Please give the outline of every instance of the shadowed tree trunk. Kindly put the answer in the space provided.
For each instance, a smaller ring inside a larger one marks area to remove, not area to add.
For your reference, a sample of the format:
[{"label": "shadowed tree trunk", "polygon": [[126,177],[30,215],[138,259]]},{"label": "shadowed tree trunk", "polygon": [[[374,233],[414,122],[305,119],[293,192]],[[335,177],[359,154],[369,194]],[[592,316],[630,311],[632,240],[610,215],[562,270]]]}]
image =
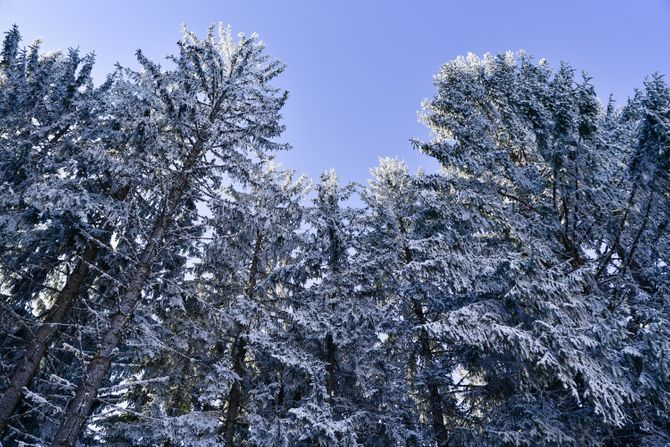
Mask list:
[{"label": "shadowed tree trunk", "polygon": [[[58,326],[63,320],[76,300],[80,288],[89,276],[90,266],[95,262],[100,248],[98,242],[91,242],[84,252],[72,271],[68,275],[65,285],[58,294],[53,305],[46,315],[41,325],[35,333],[20,362],[14,370],[7,388],[0,397],[0,437],[6,429],[9,420],[21,400],[24,388],[28,386],[39,368],[40,362],[47,352],[49,344],[57,330]],[[114,199],[122,201],[127,197],[130,188],[128,184],[113,195]],[[108,224],[104,230],[108,234],[112,228]],[[103,243],[107,243],[110,237],[107,235]]]},{"label": "shadowed tree trunk", "polygon": [[[336,296],[330,298],[332,299],[340,298],[341,294],[340,280],[339,276],[341,272],[342,245],[336,229],[332,221],[328,226],[327,231],[329,242],[329,256],[328,263],[331,274],[336,282]],[[334,341],[332,332],[328,332],[325,337],[326,359],[326,386],[329,402],[332,404],[334,393],[335,378],[336,352],[337,347]],[[333,313],[335,310],[335,305],[331,304]]]},{"label": "shadowed tree trunk", "polygon": [[100,343],[98,351],[89,364],[85,378],[79,386],[73,399],[69,402],[62,422],[53,440],[53,446],[74,446],[86,420],[89,416],[98,391],[110,368],[115,349],[120,345],[126,327],[132,316],[153,266],[156,255],[162,247],[165,234],[173,222],[175,214],[181,204],[182,199],[190,184],[193,174],[192,169],[203,154],[204,138],[199,138],[193,145],[183,166],[165,200],[162,211],[155,221],[148,241],[139,258],[125,294],[119,299],[118,310],[112,317],[108,327]]},{"label": "shadowed tree trunk", "polygon": [[329,398],[332,401],[334,390],[334,383],[335,361],[335,344],[333,338],[332,333],[329,332],[326,336],[327,362],[327,390]]},{"label": "shadowed tree trunk", "polygon": [[[430,406],[433,429],[435,433],[437,442],[439,447],[444,447],[448,445],[448,435],[444,424],[443,413],[443,404],[438,385],[431,375],[428,373],[426,384],[428,389]],[[430,365],[433,360],[433,354],[430,345],[428,332],[425,328],[421,328],[419,335],[420,351],[426,365]],[[413,309],[418,321],[421,325],[425,325],[427,321],[421,305],[417,300],[413,300]]]},{"label": "shadowed tree trunk", "polygon": [[[443,401],[439,389],[438,384],[429,373],[426,379],[426,384],[429,396],[429,404],[431,415],[431,420],[438,447],[446,447],[448,444],[448,434],[444,423],[443,408]],[[430,365],[433,361],[433,354],[430,345],[430,340],[429,335],[425,327],[422,327],[419,334],[420,353],[424,360],[425,365]],[[420,325],[424,326],[427,322],[423,308],[419,300],[415,298],[412,301],[413,311]],[[411,263],[413,259],[412,254],[408,246],[404,245],[402,249],[405,263],[407,264]],[[402,234],[405,234],[405,229],[403,223],[399,220],[398,225]]]},{"label": "shadowed tree trunk", "polygon": [[[241,328],[234,345],[233,356],[233,370],[239,378],[232,385],[227,398],[227,408],[225,420],[223,437],[225,447],[234,447],[234,437],[241,405],[242,391],[242,384],[245,372],[244,363],[246,352],[246,345],[245,336],[246,328]],[[250,265],[248,282],[245,291],[246,296],[251,299],[255,290],[263,238],[263,234],[258,230],[254,247],[254,251]]]},{"label": "shadowed tree trunk", "polygon": [[239,376],[239,380],[235,380],[229,392],[227,402],[227,411],[224,426],[224,445],[227,447],[233,447],[235,431],[241,403],[242,391],[242,383],[244,372],[244,359],[246,355],[246,343],[242,334],[239,334],[234,347],[233,371]]}]

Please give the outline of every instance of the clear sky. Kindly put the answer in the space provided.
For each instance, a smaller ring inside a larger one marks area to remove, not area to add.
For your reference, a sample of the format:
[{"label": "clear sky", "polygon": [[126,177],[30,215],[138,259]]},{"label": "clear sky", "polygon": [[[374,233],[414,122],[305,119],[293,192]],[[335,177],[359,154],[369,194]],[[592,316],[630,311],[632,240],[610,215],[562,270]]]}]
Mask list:
[{"label": "clear sky", "polygon": [[525,49],[538,58],[543,57],[555,63],[563,59],[591,74],[602,99],[612,92],[621,103],[640,85],[645,75],[658,71],[670,75],[670,0],[536,0],[388,1],[194,0],[190,1],[112,0],[0,0],[0,29],[6,32],[13,23],[18,24],[27,44],[41,36],[46,50],[78,47],[85,52],[96,50],[97,58],[96,79],[101,80],[117,61],[124,65],[134,65],[134,51],[141,47],[150,58],[159,59],[175,50],[182,22],[201,35],[212,21],[232,24],[234,31],[257,32],[267,44],[269,53],[289,65],[277,83],[291,92],[284,114],[287,131],[282,138],[293,145],[293,151],[279,156],[284,165],[315,177],[323,170],[334,167],[343,179],[364,181],[380,156],[396,156],[405,160],[414,169],[421,165],[431,170],[435,164],[411,148],[409,138],[427,138],[427,131],[416,120],[421,101],[433,94],[432,78],[442,63],[463,54]]}]

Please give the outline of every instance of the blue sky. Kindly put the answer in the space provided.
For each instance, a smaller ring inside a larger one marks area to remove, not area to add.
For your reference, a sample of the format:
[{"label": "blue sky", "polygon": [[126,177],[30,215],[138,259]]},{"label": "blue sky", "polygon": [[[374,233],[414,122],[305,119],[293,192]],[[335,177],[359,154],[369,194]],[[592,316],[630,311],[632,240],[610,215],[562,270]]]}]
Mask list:
[{"label": "blue sky", "polygon": [[156,60],[174,51],[182,22],[201,35],[212,21],[232,24],[234,31],[257,32],[267,44],[269,53],[289,65],[277,83],[291,92],[284,114],[287,131],[282,138],[293,145],[293,150],[279,157],[285,166],[317,177],[322,170],[334,167],[344,180],[364,181],[380,156],[396,156],[405,160],[414,169],[421,165],[431,170],[435,163],[411,149],[409,138],[427,138],[427,131],[416,120],[421,101],[433,94],[432,77],[442,63],[463,54],[525,49],[538,58],[543,57],[555,63],[563,59],[591,74],[602,99],[612,92],[621,103],[640,85],[645,75],[658,71],[670,75],[670,0],[546,1],[488,1],[478,0],[456,1],[279,1],[233,0],[151,1],[0,0],[0,27],[4,32],[14,23],[18,24],[27,43],[40,36],[47,50],[78,46],[84,52],[96,50],[97,58],[96,78],[101,80],[117,61],[124,65],[134,65],[134,51],[139,47]]}]

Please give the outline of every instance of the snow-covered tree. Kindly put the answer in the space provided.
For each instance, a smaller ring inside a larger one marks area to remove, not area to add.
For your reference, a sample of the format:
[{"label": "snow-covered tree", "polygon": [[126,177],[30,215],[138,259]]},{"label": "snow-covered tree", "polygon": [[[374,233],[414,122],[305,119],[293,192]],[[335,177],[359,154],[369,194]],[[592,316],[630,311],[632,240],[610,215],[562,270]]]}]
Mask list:
[{"label": "snow-covered tree", "polygon": [[[133,374],[116,394],[116,403],[94,422],[105,427],[105,438],[117,442],[125,439],[139,445],[220,445],[222,441],[229,446],[235,440],[263,439],[265,429],[275,418],[282,380],[278,370],[285,361],[290,368],[298,355],[287,346],[284,308],[295,287],[291,283],[304,281],[305,274],[294,265],[301,238],[302,211],[300,202],[309,185],[303,177],[295,180],[291,174],[270,163],[261,165],[247,183],[223,186],[217,195],[209,198],[207,207],[212,215],[206,218],[209,230],[192,270],[193,278],[177,281],[179,287],[171,291],[165,290],[141,312],[146,315],[137,327],[137,336],[129,339],[130,349],[134,351]],[[149,333],[155,338],[143,343]]]},{"label": "snow-covered tree", "polygon": [[[19,31],[15,26],[6,36],[3,47],[3,59],[0,67],[0,225],[3,236],[0,241],[1,280],[3,289],[9,292],[2,299],[1,329],[8,335],[3,338],[3,371],[7,372],[0,398],[0,433],[5,429],[20,402],[23,390],[34,378],[56,332],[87,281],[99,251],[104,250],[109,242],[113,223],[120,210],[119,204],[129,192],[126,186],[113,176],[121,161],[110,149],[107,127],[109,123],[105,111],[110,82],[94,89],[90,75],[94,55],[80,56],[77,52],[42,54],[39,41],[34,43],[26,50],[21,50]],[[40,402],[18,413],[39,413]]]},{"label": "snow-covered tree", "polygon": [[166,71],[138,51],[138,59],[142,67],[140,72],[125,70],[124,93],[127,99],[118,100],[140,105],[137,120],[145,122],[153,158],[153,169],[159,171],[148,198],[157,209],[149,217],[147,231],[137,237],[140,242],[135,260],[128,268],[127,285],[117,298],[118,307],[101,333],[98,351],[88,363],[87,371],[74,396],[68,404],[62,421],[53,441],[55,445],[74,445],[93,407],[97,393],[107,376],[115,354],[140,302],[144,292],[156,278],[154,267],[165,250],[169,254],[168,235],[181,214],[187,210],[187,204],[194,201],[225,175],[242,178],[249,175],[254,158],[264,157],[265,152],[283,147],[270,140],[280,133],[279,112],[286,96],[268,83],[283,69],[280,64],[270,61],[263,51],[263,46],[255,36],[234,40],[229,29],[220,27],[218,39],[213,26],[203,41],[186,30],[180,44],[180,54],[171,58],[174,68]]},{"label": "snow-covered tree", "polygon": [[667,255],[669,238],[668,225],[670,213],[669,182],[670,89],[660,75],[654,75],[645,81],[645,89],[638,92],[615,117],[617,131],[612,139],[613,144],[623,147],[625,170],[616,185],[620,198],[609,214],[608,229],[601,241],[602,246],[596,272],[601,287],[609,292],[609,311],[626,319],[629,338],[623,349],[623,361],[640,396],[640,400],[627,407],[628,420],[625,426],[608,434],[607,445],[666,445],[670,440],[668,432],[670,416],[670,369],[667,361],[670,351],[669,313],[670,305],[670,274]]},{"label": "snow-covered tree", "polygon": [[234,38],[229,28],[211,27],[203,40],[186,30],[166,69],[137,52],[139,71],[118,66],[98,88],[91,80],[94,57],[73,51],[44,53],[38,41],[23,49],[17,26],[6,33],[0,57],[0,440],[6,445],[283,446],[527,446],[660,447],[670,443],[670,90],[661,75],[652,75],[623,107],[599,103],[591,78],[564,63],[554,67],[523,52],[458,58],[444,65],[434,79],[437,94],[425,102],[422,119],[432,133],[430,142],[414,141],[417,148],[440,162],[439,172],[411,174],[404,162],[382,157],[366,185],[341,185],[334,170],[324,172],[317,186],[274,163],[270,152],[289,147],[275,141],[283,129],[280,112],[288,94],[270,84],[284,67],[267,56],[257,36]]},{"label": "snow-covered tree", "polygon": [[603,205],[591,201],[590,192],[606,186],[592,181],[606,179],[593,164],[599,109],[589,81],[575,85],[570,67],[562,65],[554,74],[543,61],[535,69],[525,54],[479,58],[472,55],[445,64],[436,78],[437,96],[426,103],[425,121],[434,133],[434,140],[419,147],[436,158],[444,165],[443,192],[469,221],[462,231],[478,245],[479,271],[485,274],[487,286],[482,287],[481,279],[464,291],[462,304],[427,326],[442,344],[468,347],[459,363],[465,378],[474,377],[477,391],[459,396],[469,407],[469,415],[456,433],[463,443],[578,445],[601,445],[604,431],[625,425],[627,418],[625,406],[640,400],[636,387],[626,377],[626,371],[620,361],[620,348],[627,335],[619,316],[607,312],[607,298],[602,290],[594,286],[593,265],[586,265],[584,250],[590,246],[587,231],[593,207]]}]

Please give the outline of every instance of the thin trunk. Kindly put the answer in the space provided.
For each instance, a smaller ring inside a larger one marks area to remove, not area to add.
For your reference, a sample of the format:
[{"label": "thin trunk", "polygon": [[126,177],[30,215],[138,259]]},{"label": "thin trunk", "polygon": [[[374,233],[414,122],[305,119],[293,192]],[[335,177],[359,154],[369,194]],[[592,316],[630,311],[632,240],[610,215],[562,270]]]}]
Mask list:
[{"label": "thin trunk", "polygon": [[335,344],[333,338],[332,333],[328,332],[326,336],[327,362],[327,367],[326,365],[327,373],[327,391],[329,398],[329,400],[332,404],[332,400],[334,392],[334,384],[335,362]]},{"label": "thin trunk", "polygon": [[281,408],[283,405],[285,397],[285,389],[283,375],[283,367],[280,371],[279,376],[280,387],[276,401],[277,410],[278,412],[282,409]]},{"label": "thin trunk", "polygon": [[238,375],[240,379],[234,382],[229,392],[227,401],[228,405],[224,427],[224,445],[227,447],[233,447],[234,436],[239,412],[241,406],[242,388],[242,380],[244,373],[244,360],[246,353],[246,343],[241,333],[235,344],[234,358],[233,363],[233,371]]},{"label": "thin trunk", "polygon": [[[73,270],[69,273],[65,285],[58,294],[53,305],[47,313],[41,325],[34,335],[30,344],[26,349],[22,359],[14,371],[7,388],[0,397],[0,437],[4,432],[10,419],[21,400],[24,388],[28,386],[35,375],[53,337],[57,330],[58,326],[63,320],[75,301],[81,286],[87,278],[90,272],[90,267],[95,261],[99,252],[99,243],[91,242],[84,252]],[[116,200],[123,201],[127,196],[130,188],[128,184],[113,196]],[[108,224],[106,230],[112,230]]]},{"label": "thin trunk", "polygon": [[596,271],[594,277],[597,281],[606,270],[613,255],[618,249],[623,231],[628,218],[629,213],[632,208],[634,200],[636,197],[638,185],[637,183],[633,185],[625,209],[619,224],[617,232],[610,246],[606,252],[604,258],[600,263],[599,267]]},{"label": "thin trunk", "polygon": [[628,251],[626,252],[620,243],[615,247],[618,255],[622,262],[621,271],[622,275],[627,269],[631,274],[631,276],[640,288],[650,294],[657,293],[657,287],[644,275],[639,272],[643,269],[635,258],[635,253],[639,244],[640,239],[647,228],[650,214],[655,195],[652,192],[646,204],[642,222],[639,227]]},{"label": "thin trunk", "polygon": [[35,334],[31,343],[27,348],[21,361],[14,371],[7,388],[0,398],[0,436],[4,432],[11,417],[22,398],[23,388],[28,386],[38,369],[41,361],[47,351],[50,342],[57,329],[58,325],[63,319],[75,300],[78,290],[88,275],[89,271],[89,264],[95,260],[98,250],[97,245],[91,245],[86,250],[74,269],[70,274],[65,285],[58,295],[54,304],[47,314],[43,322]]},{"label": "thin trunk", "polygon": [[[444,424],[443,413],[443,404],[438,385],[429,372],[426,380],[429,396],[431,414],[433,429],[435,432],[437,443],[439,447],[444,447],[448,445],[448,435]],[[419,333],[420,351],[426,365],[430,365],[434,359],[430,345],[429,335],[426,329],[422,328]],[[421,325],[425,325],[427,321],[421,305],[418,300],[413,300],[413,309],[416,317]]]},{"label": "thin trunk", "polygon": [[652,208],[652,204],[654,199],[654,194],[652,192],[647,202],[644,213],[642,222],[635,236],[628,253],[626,257],[622,259],[622,270],[625,270],[631,263],[633,259],[639,243],[640,238],[646,229],[649,220],[649,216]]},{"label": "thin trunk", "polygon": [[[658,287],[647,277],[641,273],[642,267],[634,258],[629,258],[626,263],[626,267],[631,275],[631,277],[640,289],[644,290],[647,294],[652,295],[658,291]],[[620,259],[627,259],[625,250],[619,244],[616,251]],[[624,272],[623,265],[620,273]]]},{"label": "thin trunk", "polygon": [[198,139],[192,148],[172,188],[167,195],[162,211],[154,223],[150,237],[138,261],[125,294],[119,299],[118,310],[112,317],[95,356],[89,364],[85,378],[79,386],[73,399],[69,402],[62,422],[53,440],[53,445],[62,447],[75,445],[85,421],[90,414],[99,389],[110,368],[115,349],[119,346],[127,325],[141,296],[142,291],[151,272],[155,257],[162,247],[164,236],[174,219],[174,215],[179,206],[192,178],[192,169],[203,154],[204,139]]},{"label": "thin trunk", "polygon": [[[432,424],[435,434],[438,447],[446,447],[448,444],[448,434],[444,423],[443,410],[443,402],[438,385],[431,374],[427,374],[426,383],[428,389]],[[433,361],[433,354],[430,345],[430,340],[429,335],[425,327],[422,327],[419,333],[420,353],[423,358],[426,365],[430,365]],[[418,299],[412,299],[413,311],[420,325],[425,326],[427,320],[421,304]],[[403,254],[405,263],[409,264],[413,259],[412,254],[408,246],[404,243],[403,248]],[[401,233],[405,235],[405,229],[403,223],[399,220],[398,222]]]},{"label": "thin trunk", "polygon": [[553,207],[556,211],[558,209],[557,204],[557,179],[556,181],[557,176],[557,172],[556,168],[553,169],[552,186],[552,201]]},{"label": "thin trunk", "polygon": [[[331,296],[331,310],[335,312],[335,299],[341,295],[340,278],[341,271],[340,260],[342,255],[341,250],[342,246],[338,237],[334,223],[331,223],[328,227],[328,234],[330,249],[330,254],[328,262],[331,274],[334,278],[336,285],[336,296]],[[332,403],[334,392],[336,356],[336,346],[332,332],[328,332],[325,337],[326,357],[326,387],[329,403]]]},{"label": "thin trunk", "polygon": [[[246,343],[244,339],[244,333],[246,329],[242,328],[238,334],[233,353],[233,370],[239,378],[232,385],[227,398],[227,410],[224,425],[223,439],[225,447],[233,447],[234,437],[238,418],[241,406],[242,388],[243,377],[245,372],[244,361],[246,354]],[[252,298],[256,283],[261,252],[263,241],[263,234],[258,230],[254,247],[254,251],[250,265],[248,282],[245,288],[245,293],[248,298]]]},{"label": "thin trunk", "polygon": [[263,241],[263,233],[259,230],[256,236],[256,240],[254,246],[254,250],[249,270],[249,276],[247,285],[245,288],[245,293],[248,298],[252,298],[257,281],[258,270],[258,266],[260,259],[260,255],[262,247]]}]

